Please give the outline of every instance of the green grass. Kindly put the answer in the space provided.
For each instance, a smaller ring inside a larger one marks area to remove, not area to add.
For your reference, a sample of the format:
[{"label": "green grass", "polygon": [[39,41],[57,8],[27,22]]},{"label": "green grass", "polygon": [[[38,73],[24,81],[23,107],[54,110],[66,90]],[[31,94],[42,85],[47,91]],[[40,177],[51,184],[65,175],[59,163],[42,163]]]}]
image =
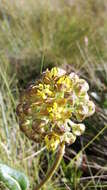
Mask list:
[{"label": "green grass", "polygon": [[[87,79],[90,84],[91,92],[96,92],[100,98],[100,102],[95,100],[96,104],[101,110],[94,115],[91,119],[85,121],[87,128],[83,138],[78,140],[73,146],[66,148],[66,153],[59,170],[54,176],[52,180],[42,189],[55,190],[59,190],[72,189],[77,190],[84,189],[106,189],[107,185],[106,180],[100,177],[107,174],[107,166],[106,162],[107,156],[106,152],[107,148],[106,143],[106,129],[105,127],[107,122],[106,115],[107,105],[106,107],[107,81],[107,68],[106,66],[107,56],[106,52],[107,48],[106,41],[107,23],[106,19],[107,15],[107,9],[105,0],[100,1],[88,0],[89,1],[76,0],[70,7],[67,3],[67,1],[48,1],[30,0],[17,1],[4,0],[0,6],[0,160],[5,163],[15,168],[25,172],[29,179],[31,185],[30,189],[32,189],[35,183],[39,183],[40,177],[44,177],[46,171],[50,166],[52,162],[51,160],[52,156],[45,150],[34,157],[32,155],[42,149],[43,145],[38,145],[28,140],[22,133],[19,128],[18,121],[16,115],[16,108],[19,96],[21,90],[26,87],[28,83],[39,77],[40,73],[48,67],[50,68],[55,65],[60,66],[67,69],[68,72],[72,70],[76,71],[81,76]],[[84,165],[81,164],[81,159],[86,157]],[[81,145],[78,151],[76,148],[79,142]],[[86,178],[90,176],[90,179]]]}]

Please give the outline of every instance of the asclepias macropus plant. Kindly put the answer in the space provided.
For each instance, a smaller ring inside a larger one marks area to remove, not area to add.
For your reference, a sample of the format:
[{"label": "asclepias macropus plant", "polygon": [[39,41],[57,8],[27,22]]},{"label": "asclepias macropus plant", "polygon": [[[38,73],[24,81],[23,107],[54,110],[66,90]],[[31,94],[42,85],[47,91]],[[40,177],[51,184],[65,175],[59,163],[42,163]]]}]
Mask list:
[{"label": "asclepias macropus plant", "polygon": [[93,102],[89,98],[88,92],[89,88],[88,83],[84,79],[80,79],[79,76],[74,73],[67,74],[65,70],[59,68],[54,67],[49,72],[48,68],[42,75],[41,79],[37,80],[34,84],[29,86],[22,94],[20,98],[20,102],[17,108],[17,113],[19,118],[19,122],[20,128],[25,134],[28,138],[33,140],[38,143],[43,142],[46,146],[48,151],[55,151],[57,148],[57,154],[54,163],[50,169],[47,173],[45,177],[41,182],[34,190],[39,190],[52,176],[58,167],[62,158],[64,154],[66,144],[71,144],[75,142],[77,136],[82,135],[85,129],[85,125],[82,122],[85,118],[91,116],[95,111],[95,106]]}]

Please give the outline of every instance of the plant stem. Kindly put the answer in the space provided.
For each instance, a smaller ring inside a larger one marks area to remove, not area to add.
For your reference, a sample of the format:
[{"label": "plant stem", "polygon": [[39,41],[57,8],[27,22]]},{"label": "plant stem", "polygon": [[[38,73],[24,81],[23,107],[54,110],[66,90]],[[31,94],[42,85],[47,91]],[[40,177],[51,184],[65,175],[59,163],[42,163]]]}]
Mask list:
[{"label": "plant stem", "polygon": [[57,169],[61,161],[64,154],[65,146],[65,142],[62,142],[59,147],[59,149],[56,156],[55,160],[52,166],[48,172],[45,177],[41,182],[34,190],[40,190],[44,184],[46,184],[49,179],[50,181],[50,179],[53,175]]}]

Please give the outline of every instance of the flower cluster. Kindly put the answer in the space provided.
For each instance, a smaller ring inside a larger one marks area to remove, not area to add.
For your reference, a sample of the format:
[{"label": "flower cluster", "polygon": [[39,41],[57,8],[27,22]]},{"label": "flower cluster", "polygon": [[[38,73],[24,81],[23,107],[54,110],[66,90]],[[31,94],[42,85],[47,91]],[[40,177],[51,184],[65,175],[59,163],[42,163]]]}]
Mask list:
[{"label": "flower cluster", "polygon": [[76,140],[76,136],[80,136],[84,132],[85,128],[84,124],[81,123],[85,118],[91,116],[95,111],[95,106],[93,102],[89,98],[87,91],[89,90],[89,86],[87,82],[83,79],[81,79],[74,73],[67,74],[64,70],[55,67],[51,69],[51,71],[47,70],[43,74],[41,79],[35,82],[35,84],[29,86],[23,93],[20,98],[20,103],[17,107],[17,112],[19,119],[20,127],[27,136],[33,140],[37,142],[44,142],[49,150],[55,150],[59,144],[59,143],[63,141],[71,145]]}]

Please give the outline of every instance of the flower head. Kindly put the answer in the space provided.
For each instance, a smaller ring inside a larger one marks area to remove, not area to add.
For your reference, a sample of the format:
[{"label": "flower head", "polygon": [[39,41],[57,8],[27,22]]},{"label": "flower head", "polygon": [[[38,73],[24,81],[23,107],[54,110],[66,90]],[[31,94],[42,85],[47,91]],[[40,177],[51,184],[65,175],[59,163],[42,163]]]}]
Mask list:
[{"label": "flower head", "polygon": [[84,124],[80,123],[77,124],[73,121],[81,122],[87,117],[91,116],[95,111],[95,107],[94,102],[90,101],[88,93],[89,87],[88,83],[84,79],[80,79],[75,73],[70,73],[69,75],[62,69],[61,69],[55,67],[50,70],[46,70],[43,74],[41,80],[36,81],[33,85],[29,86],[21,96],[20,103],[17,107],[17,112],[19,117],[19,121],[20,127],[27,136],[33,140],[37,142],[43,141],[46,145],[49,150],[55,150],[60,142],[64,141],[69,144],[73,144],[76,139],[76,136],[80,136],[84,132],[85,128]]}]

